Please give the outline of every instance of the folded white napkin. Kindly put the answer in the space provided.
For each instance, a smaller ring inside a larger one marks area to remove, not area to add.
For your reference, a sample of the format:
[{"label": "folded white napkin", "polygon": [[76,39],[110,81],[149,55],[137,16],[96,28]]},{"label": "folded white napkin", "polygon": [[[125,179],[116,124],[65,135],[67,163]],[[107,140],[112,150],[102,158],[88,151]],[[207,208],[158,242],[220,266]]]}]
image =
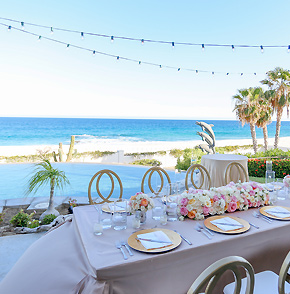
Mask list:
[{"label": "folded white napkin", "polygon": [[138,238],[149,239],[158,241],[162,241],[171,242],[169,243],[163,243],[153,242],[141,240],[140,241],[144,247],[148,250],[151,249],[155,249],[164,247],[169,246],[173,244],[169,237],[163,232],[161,231],[156,231],[152,232],[143,234],[137,235]]},{"label": "folded white napkin", "polygon": [[212,224],[216,226],[220,229],[224,231],[228,231],[235,230],[245,227],[242,224],[235,220],[229,217],[225,217],[225,218],[218,219],[211,221]]},{"label": "folded white napkin", "polygon": [[[125,211],[126,205],[126,203],[122,202],[117,202],[116,205],[117,211]],[[110,209],[113,213],[114,209],[114,203],[110,203],[109,206]]]},{"label": "folded white napkin", "polygon": [[266,212],[271,215],[281,218],[285,218],[290,217],[290,211],[282,207],[277,206],[275,207],[270,208],[266,209],[265,208],[265,212]]}]

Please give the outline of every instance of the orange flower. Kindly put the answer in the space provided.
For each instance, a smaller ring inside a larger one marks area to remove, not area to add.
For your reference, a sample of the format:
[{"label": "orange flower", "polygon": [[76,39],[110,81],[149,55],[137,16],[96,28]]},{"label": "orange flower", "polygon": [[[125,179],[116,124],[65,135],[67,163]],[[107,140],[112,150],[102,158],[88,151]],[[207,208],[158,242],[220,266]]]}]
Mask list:
[{"label": "orange flower", "polygon": [[195,203],[195,199],[190,199],[189,202],[189,204],[194,204]]},{"label": "orange flower", "polygon": [[147,199],[142,199],[141,202],[141,206],[143,206],[145,207],[149,204],[148,203]]},{"label": "orange flower", "polygon": [[189,211],[187,215],[190,219],[194,219],[195,215],[196,215],[196,211],[194,210],[190,211]]},{"label": "orange flower", "polygon": [[132,196],[131,195],[131,200],[136,200],[136,195]]},{"label": "orange flower", "polygon": [[240,206],[240,202],[238,201],[237,201],[237,208],[238,210]]}]

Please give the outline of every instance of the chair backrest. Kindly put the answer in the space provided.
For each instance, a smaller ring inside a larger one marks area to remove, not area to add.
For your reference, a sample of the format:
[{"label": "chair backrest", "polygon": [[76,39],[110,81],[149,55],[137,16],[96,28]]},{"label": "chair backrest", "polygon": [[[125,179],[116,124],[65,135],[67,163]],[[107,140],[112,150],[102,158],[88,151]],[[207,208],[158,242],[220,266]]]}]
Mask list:
[{"label": "chair backrest", "polygon": [[205,294],[215,294],[215,287],[217,283],[220,278],[225,272],[229,270],[234,274],[235,280],[235,289],[233,294],[239,294],[241,290],[241,281],[242,277],[240,269],[242,268],[245,270],[247,279],[247,286],[245,294],[252,294],[254,287],[254,272],[253,268],[249,262],[243,258],[238,256],[231,256],[219,260],[214,263],[204,270],[194,282],[186,294],[199,294],[206,286]]},{"label": "chair backrest", "polygon": [[230,182],[235,180],[233,177],[233,168],[236,171],[235,176],[237,175],[238,176],[238,180],[242,180],[243,177],[245,182],[249,181],[248,172],[247,174],[245,167],[244,169],[243,165],[238,162],[231,162],[231,163],[227,165],[225,172],[225,185],[226,185]]},{"label": "chair backrest", "polygon": [[[123,192],[123,188],[122,183],[118,175],[114,172],[110,170],[106,169],[105,169],[96,173],[92,178],[89,184],[88,189],[88,193],[89,203],[91,204],[95,204],[93,200],[92,201],[92,196],[91,191],[92,185],[96,177],[96,188],[98,196],[101,197],[102,201],[98,202],[98,204],[114,202],[109,200],[109,199],[111,196],[113,194],[115,185],[113,176],[116,178],[119,184],[120,188],[119,200],[123,199],[122,198]],[[110,192],[107,197],[104,197],[101,192],[100,189],[100,180],[101,178],[104,174],[108,175],[111,181],[111,188]]]},{"label": "chair backrest", "polygon": [[[142,179],[141,186],[141,192],[145,193],[144,190],[144,186],[147,174],[148,176],[148,186],[151,192],[156,195],[160,193],[162,190],[164,186],[164,175],[166,178],[169,185],[171,182],[170,178],[168,174],[165,170],[160,167],[152,167],[146,171]],[[160,187],[158,191],[155,191],[152,187],[152,182],[151,184],[152,178],[152,174],[153,176],[154,172],[157,172],[160,178],[161,184],[160,182]]]},{"label": "chair backrest", "polygon": [[288,272],[290,265],[290,252],[289,252],[284,260],[280,270],[279,276],[279,280],[278,284],[279,294],[285,294],[285,282],[286,280],[289,284],[290,282],[290,276],[288,273]]},{"label": "chair backrest", "polygon": [[[188,178],[190,175],[190,181],[192,185],[193,185],[195,189],[201,189],[204,183],[205,178],[205,174],[207,176],[208,180],[208,187],[204,187],[209,189],[211,186],[211,179],[209,173],[205,167],[203,165],[199,164],[192,164],[188,169],[185,178],[185,186],[188,191],[189,187],[188,185],[189,181]],[[195,169],[198,169],[200,173],[199,184],[199,186],[198,186],[194,183],[194,179],[193,177]]]}]

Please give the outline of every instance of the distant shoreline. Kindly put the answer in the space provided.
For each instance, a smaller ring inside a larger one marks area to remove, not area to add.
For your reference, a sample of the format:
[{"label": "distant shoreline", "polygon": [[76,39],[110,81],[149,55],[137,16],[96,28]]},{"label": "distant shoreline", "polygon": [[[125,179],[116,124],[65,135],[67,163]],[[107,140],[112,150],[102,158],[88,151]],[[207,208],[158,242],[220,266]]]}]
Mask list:
[{"label": "distant shoreline", "polygon": [[[174,149],[178,149],[193,148],[198,145],[204,143],[202,140],[182,141],[158,141],[136,142],[113,140],[104,140],[103,142],[93,143],[80,143],[75,144],[74,149],[76,149],[78,153],[98,151],[106,151],[117,152],[118,150],[122,150],[126,153],[157,152],[155,151],[166,151]],[[58,145],[29,145],[27,146],[0,146],[0,156],[16,156],[33,155],[38,154],[38,150],[45,151],[54,152],[58,153]],[[218,147],[240,145],[252,145],[252,139],[234,139],[232,140],[220,140],[216,141],[216,146]],[[279,149],[286,150],[290,149],[290,137],[281,137],[279,141]],[[273,148],[274,142],[274,138],[268,138],[269,148]],[[68,151],[69,145],[63,145],[63,148],[65,155]],[[263,145],[263,139],[257,139],[258,143]]]}]

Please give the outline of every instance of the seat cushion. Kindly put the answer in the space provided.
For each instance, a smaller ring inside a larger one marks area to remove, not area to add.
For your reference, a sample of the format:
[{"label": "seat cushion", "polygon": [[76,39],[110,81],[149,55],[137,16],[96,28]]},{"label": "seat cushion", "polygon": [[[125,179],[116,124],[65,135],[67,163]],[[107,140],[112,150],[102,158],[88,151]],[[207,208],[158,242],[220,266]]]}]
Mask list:
[{"label": "seat cushion", "polygon": [[[265,271],[255,274],[254,294],[278,294],[278,284],[279,276],[273,272],[271,271]],[[232,283],[227,285],[224,289],[224,294],[233,294],[234,292],[235,283],[234,282]],[[245,294],[246,287],[247,281],[245,277],[242,281],[241,294]],[[285,285],[285,291],[286,293],[290,292],[290,284],[286,282]]]}]

